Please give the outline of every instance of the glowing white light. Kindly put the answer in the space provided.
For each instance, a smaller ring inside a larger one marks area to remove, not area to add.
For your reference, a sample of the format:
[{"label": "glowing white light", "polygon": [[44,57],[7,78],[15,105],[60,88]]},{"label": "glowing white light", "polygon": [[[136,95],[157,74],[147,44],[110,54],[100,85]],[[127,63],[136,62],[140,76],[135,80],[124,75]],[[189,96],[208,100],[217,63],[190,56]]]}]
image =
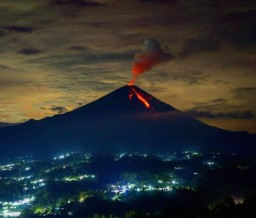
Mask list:
[{"label": "glowing white light", "polygon": [[209,166],[214,165],[214,162],[210,161],[207,162],[207,163]]},{"label": "glowing white light", "polygon": [[3,217],[17,217],[21,215],[21,212],[17,212],[5,211],[4,209],[3,213]]},{"label": "glowing white light", "polygon": [[126,155],[123,153],[118,156],[121,158]]}]

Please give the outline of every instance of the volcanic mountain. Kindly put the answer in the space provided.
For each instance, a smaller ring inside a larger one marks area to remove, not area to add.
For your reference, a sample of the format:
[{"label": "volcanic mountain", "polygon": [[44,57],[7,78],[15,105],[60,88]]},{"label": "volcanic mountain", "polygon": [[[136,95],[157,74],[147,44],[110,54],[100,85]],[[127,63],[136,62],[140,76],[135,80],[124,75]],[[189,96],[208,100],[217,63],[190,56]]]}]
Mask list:
[{"label": "volcanic mountain", "polygon": [[210,126],[203,123],[195,119],[167,104],[161,101],[134,85],[130,86],[126,85],[95,101],[77,109],[67,113],[46,118],[39,120],[31,120],[25,123],[14,126],[6,127],[0,129],[0,152],[23,153],[33,153],[48,154],[53,152],[57,152],[81,150],[101,154],[123,152],[142,152],[159,153],[180,151],[186,149],[219,151],[222,150],[230,152],[250,152],[255,150],[256,142],[256,136],[243,132],[233,132]]}]

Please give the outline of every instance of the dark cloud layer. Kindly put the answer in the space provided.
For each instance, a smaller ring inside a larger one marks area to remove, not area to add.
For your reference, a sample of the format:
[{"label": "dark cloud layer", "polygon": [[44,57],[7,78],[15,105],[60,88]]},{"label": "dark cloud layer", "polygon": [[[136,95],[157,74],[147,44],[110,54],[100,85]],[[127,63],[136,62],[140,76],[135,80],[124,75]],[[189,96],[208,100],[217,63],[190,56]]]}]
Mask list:
[{"label": "dark cloud layer", "polygon": [[8,27],[4,27],[4,29],[15,32],[27,33],[31,33],[34,29],[33,27],[25,26],[6,26]]},{"label": "dark cloud layer", "polygon": [[153,4],[157,3],[170,4],[174,4],[175,2],[175,0],[139,0],[140,2],[145,3],[152,4],[153,2]]},{"label": "dark cloud layer", "polygon": [[60,106],[53,106],[48,108],[44,107],[40,107],[40,109],[45,110],[49,110],[57,114],[60,114],[65,113],[69,111],[66,107]]},{"label": "dark cloud layer", "polygon": [[232,91],[235,95],[235,97],[242,98],[248,98],[255,97],[256,95],[256,87],[236,87],[238,88],[232,89]]},{"label": "dark cloud layer", "polygon": [[211,29],[208,33],[203,35],[196,38],[190,38],[186,40],[179,54],[181,58],[186,58],[186,57],[204,52],[214,52],[222,48],[222,44],[226,42],[230,43],[234,45],[251,45],[256,44],[256,10],[246,10],[248,11],[235,12],[226,14],[215,19],[212,25]]},{"label": "dark cloud layer", "polygon": [[95,1],[87,0],[53,0],[53,4],[58,5],[66,5],[80,7],[90,7],[101,6],[104,4]]},{"label": "dark cloud layer", "polygon": [[59,114],[64,113],[69,111],[64,107],[60,106],[56,106],[54,107],[48,108],[54,112],[57,112]]},{"label": "dark cloud layer", "polygon": [[207,101],[209,102],[194,102],[195,106],[192,108],[186,111],[186,113],[193,117],[202,118],[222,118],[241,119],[249,119],[254,118],[254,111],[250,110],[243,110],[240,105],[236,105],[232,103],[228,100],[224,98],[216,98],[218,99],[214,99]]},{"label": "dark cloud layer", "polygon": [[247,11],[236,12],[230,13],[219,18],[216,23],[216,35],[233,44],[243,45],[247,45],[256,44],[256,31],[255,27],[256,23],[256,10],[245,10]]},{"label": "dark cloud layer", "polygon": [[213,52],[220,49],[221,47],[220,40],[213,36],[211,37],[207,37],[195,39],[188,39],[183,46],[179,54],[181,58],[185,58],[191,55],[199,54],[203,52]]},{"label": "dark cloud layer", "polygon": [[233,95],[233,97],[235,100],[240,102],[248,108],[251,108],[255,110],[256,106],[256,88],[254,87],[238,87],[236,88],[231,90],[231,92]]},{"label": "dark cloud layer", "polygon": [[68,49],[76,51],[88,51],[88,48],[84,46],[70,46]]},{"label": "dark cloud layer", "polygon": [[209,78],[209,77],[202,72],[196,71],[181,71],[177,72],[160,72],[156,75],[152,79],[158,83],[161,83],[171,81],[176,81],[181,82],[187,86],[205,84]]},{"label": "dark cloud layer", "polygon": [[202,118],[224,118],[241,119],[249,119],[254,117],[254,115],[252,111],[243,111],[225,112],[220,112],[216,113],[209,111],[203,111],[199,110],[196,108],[188,110],[187,109],[186,113],[193,117]]},{"label": "dark cloud layer", "polygon": [[180,81],[187,83],[187,85],[193,85],[200,84],[204,83],[207,79],[207,76],[202,73],[203,72],[193,71],[187,71],[183,72],[178,72],[170,73],[170,75],[169,75],[171,80],[175,80]]},{"label": "dark cloud layer", "polygon": [[41,53],[42,51],[37,49],[29,48],[24,48],[20,50],[19,49],[18,54],[29,55],[35,55]]},{"label": "dark cloud layer", "polygon": [[124,61],[131,60],[134,53],[134,51],[128,51],[123,53],[111,52],[105,53],[101,52],[101,53],[86,52],[86,50],[80,50],[76,47],[75,51],[79,51],[75,54],[70,54],[66,52],[64,55],[63,53],[56,55],[50,55],[46,57],[44,57],[36,58],[28,61],[31,63],[38,64],[42,65],[43,64],[46,66],[54,67],[59,70],[64,71],[69,70],[70,67],[78,66],[81,64],[86,64],[93,65],[101,63],[118,62]]},{"label": "dark cloud layer", "polygon": [[228,100],[223,98],[219,98],[211,100],[210,99],[210,103],[217,104],[224,104],[228,102]]}]

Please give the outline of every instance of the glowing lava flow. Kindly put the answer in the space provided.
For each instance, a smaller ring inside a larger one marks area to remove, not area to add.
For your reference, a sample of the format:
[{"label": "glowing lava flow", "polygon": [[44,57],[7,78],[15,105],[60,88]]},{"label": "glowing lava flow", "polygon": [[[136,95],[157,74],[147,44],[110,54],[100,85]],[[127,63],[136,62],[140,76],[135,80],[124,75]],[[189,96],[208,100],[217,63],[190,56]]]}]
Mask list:
[{"label": "glowing lava flow", "polygon": [[[150,105],[148,101],[139,93],[133,88],[131,88],[131,89],[140,101],[144,104],[147,109],[150,109]],[[129,97],[130,101],[133,95],[130,94]]]}]

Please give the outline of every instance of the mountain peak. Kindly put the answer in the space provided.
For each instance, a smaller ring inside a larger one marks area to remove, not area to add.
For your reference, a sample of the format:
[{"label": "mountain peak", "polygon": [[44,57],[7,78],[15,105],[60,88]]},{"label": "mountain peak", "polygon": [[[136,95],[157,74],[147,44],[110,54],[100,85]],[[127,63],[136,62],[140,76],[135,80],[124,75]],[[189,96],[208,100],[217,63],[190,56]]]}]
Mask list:
[{"label": "mountain peak", "polygon": [[177,110],[169,105],[161,101],[137,86],[133,85],[125,85],[91,103],[80,108],[77,110],[80,111],[88,110],[93,107],[94,113],[96,109],[100,115],[105,113],[117,115],[119,113],[123,114],[130,113],[161,112],[172,111]]}]

